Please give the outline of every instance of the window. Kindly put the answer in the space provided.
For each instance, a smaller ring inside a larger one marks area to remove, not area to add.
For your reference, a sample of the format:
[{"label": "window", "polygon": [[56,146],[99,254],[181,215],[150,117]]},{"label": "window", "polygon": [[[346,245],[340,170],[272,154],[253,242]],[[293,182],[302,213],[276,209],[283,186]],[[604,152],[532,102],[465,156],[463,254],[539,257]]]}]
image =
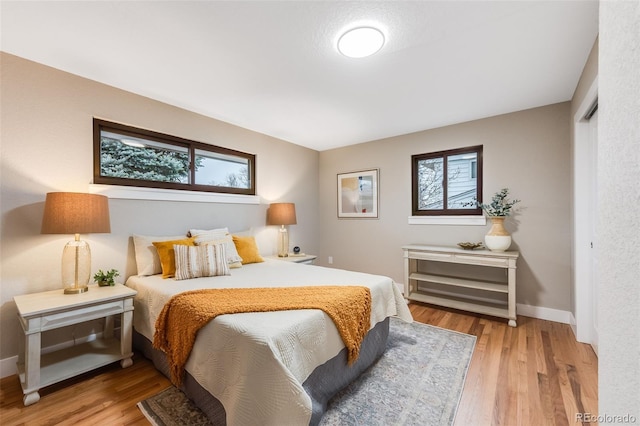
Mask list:
[{"label": "window", "polygon": [[94,183],[103,184],[150,187],[239,194],[255,195],[255,155],[184,139],[168,135],[101,120],[94,118]]},{"label": "window", "polygon": [[412,212],[413,216],[428,215],[482,215],[481,209],[477,207],[476,200],[482,203],[482,145],[458,149],[417,155],[412,155]]}]

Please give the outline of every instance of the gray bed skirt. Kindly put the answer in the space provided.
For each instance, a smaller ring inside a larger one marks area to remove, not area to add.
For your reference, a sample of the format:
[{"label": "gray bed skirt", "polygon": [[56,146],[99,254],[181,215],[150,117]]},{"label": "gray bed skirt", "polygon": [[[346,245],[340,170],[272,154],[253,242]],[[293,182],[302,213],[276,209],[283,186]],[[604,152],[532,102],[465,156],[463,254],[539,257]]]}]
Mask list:
[{"label": "gray bed skirt", "polygon": [[[312,407],[313,411],[310,425],[314,426],[318,424],[326,409],[328,401],[339,391],[349,384],[370,366],[378,360],[385,350],[389,331],[389,319],[387,318],[376,325],[367,335],[362,344],[358,360],[351,366],[347,366],[347,352],[346,348],[333,358],[316,368],[302,385],[312,401]],[[187,372],[184,380],[181,389],[209,418],[214,426],[226,426],[226,416],[224,408],[220,402],[207,391]],[[155,367],[169,378],[169,369],[164,353],[152,347],[152,343],[134,330],[133,345],[154,363]]]}]

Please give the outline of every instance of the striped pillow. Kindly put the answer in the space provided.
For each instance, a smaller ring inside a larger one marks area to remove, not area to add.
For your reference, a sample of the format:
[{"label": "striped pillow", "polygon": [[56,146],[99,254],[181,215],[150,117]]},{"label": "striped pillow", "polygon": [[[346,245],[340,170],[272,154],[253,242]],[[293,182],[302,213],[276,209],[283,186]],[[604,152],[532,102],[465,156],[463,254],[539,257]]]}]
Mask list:
[{"label": "striped pillow", "polygon": [[226,253],[224,244],[208,244],[198,246],[174,245],[176,269],[175,279],[180,280],[204,277],[230,275],[229,267],[226,261]]},{"label": "striped pillow", "polygon": [[195,245],[208,244],[217,244],[224,243],[225,245],[227,260],[230,268],[240,268],[242,265],[242,259],[238,254],[231,235],[226,227],[225,228],[221,228],[209,230],[190,229],[189,234],[193,237],[195,237]]}]

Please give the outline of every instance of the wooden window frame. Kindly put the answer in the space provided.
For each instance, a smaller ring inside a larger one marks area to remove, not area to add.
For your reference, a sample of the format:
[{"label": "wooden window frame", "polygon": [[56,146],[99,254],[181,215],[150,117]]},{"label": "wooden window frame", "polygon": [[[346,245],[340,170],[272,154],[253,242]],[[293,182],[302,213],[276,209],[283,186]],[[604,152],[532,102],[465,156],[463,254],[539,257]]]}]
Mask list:
[{"label": "wooden window frame", "polygon": [[[157,188],[179,190],[233,194],[256,195],[256,175],[255,171],[256,155],[182,138],[166,134],[94,118],[93,123],[93,137],[94,141],[93,156],[94,183],[99,184]],[[122,178],[101,175],[101,131],[108,131],[127,136],[136,137],[178,147],[187,149],[189,156],[189,183],[155,181],[151,180]],[[194,158],[196,149],[219,154],[235,156],[248,160],[249,174],[249,188],[239,188],[222,186],[195,184],[196,171]]]},{"label": "wooden window frame", "polygon": [[[450,156],[468,153],[474,153],[477,155],[476,180],[476,198],[478,203],[482,203],[482,187],[483,168],[482,163],[483,149],[482,145],[474,146],[428,153],[412,155],[411,159],[412,165],[412,216],[481,216],[483,213],[479,207],[466,209],[451,209],[447,208],[448,191],[447,184],[448,179],[447,174],[448,170],[447,158]],[[418,209],[419,202],[418,181],[418,165],[421,160],[432,159],[438,158],[443,158],[443,180],[442,184],[443,190],[443,209],[423,210]]]}]

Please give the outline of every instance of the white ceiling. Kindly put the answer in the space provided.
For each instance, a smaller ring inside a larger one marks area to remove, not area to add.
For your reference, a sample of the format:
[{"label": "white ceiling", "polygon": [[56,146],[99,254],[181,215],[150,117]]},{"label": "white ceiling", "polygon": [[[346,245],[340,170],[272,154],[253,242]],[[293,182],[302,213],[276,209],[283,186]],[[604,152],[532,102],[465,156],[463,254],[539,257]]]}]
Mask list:
[{"label": "white ceiling", "polygon": [[[323,150],[570,100],[598,32],[598,1],[443,1],[401,2],[283,1],[229,2],[211,1],[105,1],[99,2],[1,1],[1,45],[3,51],[307,147]],[[386,35],[386,44],[374,57],[351,60],[339,54],[335,46],[338,36],[347,29],[368,24],[377,25]]]}]

